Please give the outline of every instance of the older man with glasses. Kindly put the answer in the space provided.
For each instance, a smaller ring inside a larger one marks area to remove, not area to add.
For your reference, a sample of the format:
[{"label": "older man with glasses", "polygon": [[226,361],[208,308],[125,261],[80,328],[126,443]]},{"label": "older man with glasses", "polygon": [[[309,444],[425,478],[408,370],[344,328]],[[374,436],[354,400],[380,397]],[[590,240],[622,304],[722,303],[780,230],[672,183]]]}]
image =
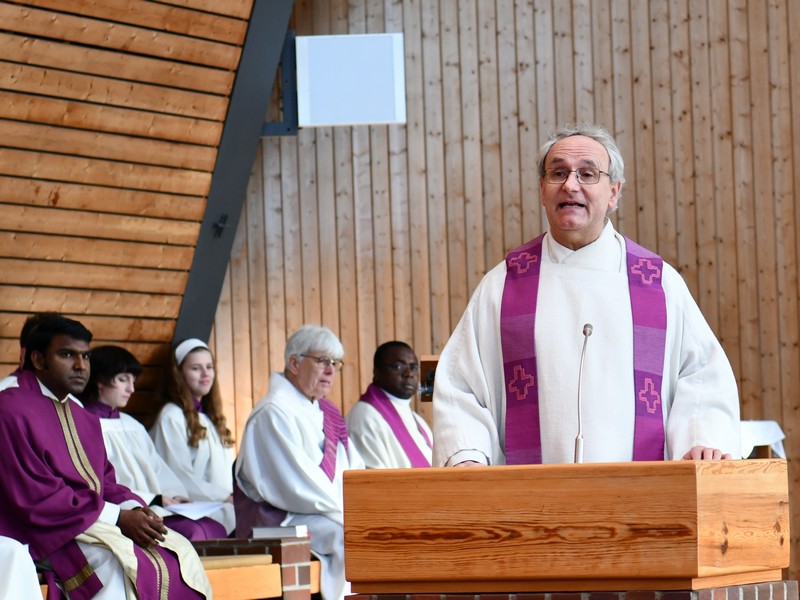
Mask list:
[{"label": "older man with glasses", "polygon": [[340,341],[331,330],[307,324],[289,337],[285,349],[285,367],[283,372],[271,374],[268,394],[255,406],[245,426],[235,467],[234,501],[237,521],[237,537],[249,538],[255,526],[306,525],[310,534],[312,551],[321,561],[321,593],[324,600],[337,600],[350,593],[344,572],[343,508],[343,471],[364,468],[364,462],[349,439],[346,423],[338,407],[326,398],[343,363],[344,350]]},{"label": "older man with glasses", "polygon": [[413,411],[411,404],[419,389],[420,364],[412,348],[406,343],[399,341],[391,341],[380,345],[376,350],[373,361],[373,380],[359,400],[351,409],[347,417],[351,439],[363,458],[367,468],[393,468],[430,467],[432,452],[432,432],[423,417]]},{"label": "older man with glasses", "polygon": [[599,462],[730,458],[740,450],[738,391],[730,363],[677,271],[656,255],[616,232],[607,216],[617,208],[624,179],[624,162],[613,138],[600,125],[582,124],[558,128],[541,148],[537,157],[541,197],[550,230],[513,251],[482,280],[439,359],[434,390],[434,464],[451,466],[582,462]]}]

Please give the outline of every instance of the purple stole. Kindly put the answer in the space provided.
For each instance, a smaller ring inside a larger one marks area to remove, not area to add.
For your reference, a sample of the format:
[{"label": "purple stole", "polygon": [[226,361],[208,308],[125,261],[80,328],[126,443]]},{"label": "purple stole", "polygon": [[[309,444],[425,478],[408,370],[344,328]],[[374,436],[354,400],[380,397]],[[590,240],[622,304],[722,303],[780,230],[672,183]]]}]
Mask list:
[{"label": "purple stole", "polygon": [[[506,258],[507,271],[502,299],[500,323],[506,394],[505,450],[507,464],[538,464],[542,462],[541,434],[539,416],[538,379],[535,346],[535,320],[544,233],[509,253]],[[633,457],[634,461],[663,460],[665,437],[663,424],[661,395],[666,337],[666,301],[662,285],[663,261],[659,256],[625,238],[627,271],[631,302],[633,329],[633,363],[635,417]]]},{"label": "purple stole", "polygon": [[336,470],[336,460],[338,444],[340,441],[347,450],[349,444],[347,427],[346,422],[337,406],[325,397],[318,399],[319,406],[323,413],[323,429],[325,437],[323,455],[320,467],[330,480],[333,481]]},{"label": "purple stole", "polygon": [[[390,427],[413,467],[430,467],[430,463],[421,451],[411,436],[392,402],[378,386],[370,384],[360,400],[369,404],[378,411]],[[427,442],[428,447],[432,447],[430,439],[424,429],[417,424],[417,428]]]}]

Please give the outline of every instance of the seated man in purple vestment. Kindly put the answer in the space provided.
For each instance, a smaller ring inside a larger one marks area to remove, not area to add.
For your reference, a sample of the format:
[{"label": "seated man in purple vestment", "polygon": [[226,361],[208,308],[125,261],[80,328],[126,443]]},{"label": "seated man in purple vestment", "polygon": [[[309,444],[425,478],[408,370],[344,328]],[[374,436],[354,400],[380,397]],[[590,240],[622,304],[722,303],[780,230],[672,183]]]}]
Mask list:
[{"label": "seated man in purple vestment", "polygon": [[618,207],[624,178],[623,158],[612,136],[602,126],[583,123],[557,128],[539,150],[537,158],[541,203],[549,224],[549,230],[510,252],[479,284],[443,352],[437,366],[433,398],[434,426],[434,465],[441,466],[582,462],[615,462],[643,460],[715,459],[741,457],[738,391],[735,376],[723,350],[678,272],[660,257],[617,232],[608,216]]},{"label": "seated man in purple vestment", "polygon": [[197,556],[187,539],[165,528],[162,521],[132,491],[116,482],[113,468],[106,457],[99,420],[83,409],[73,395],[82,391],[89,377],[89,345],[93,336],[81,323],[56,314],[37,323],[28,341],[24,368],[6,390],[0,392],[0,452],[4,456],[0,492],[0,533],[29,545],[33,559],[48,561],[55,575],[49,586],[51,597],[58,597],[59,588],[72,599],[169,598],[209,598],[210,586]]},{"label": "seated man in purple vestment", "polygon": [[382,343],[375,351],[373,362],[373,379],[366,391],[348,413],[347,420],[351,440],[363,458],[367,468],[394,468],[429,467],[432,453],[432,433],[424,418],[412,410],[412,402],[419,389],[420,364],[412,348],[400,340]]}]

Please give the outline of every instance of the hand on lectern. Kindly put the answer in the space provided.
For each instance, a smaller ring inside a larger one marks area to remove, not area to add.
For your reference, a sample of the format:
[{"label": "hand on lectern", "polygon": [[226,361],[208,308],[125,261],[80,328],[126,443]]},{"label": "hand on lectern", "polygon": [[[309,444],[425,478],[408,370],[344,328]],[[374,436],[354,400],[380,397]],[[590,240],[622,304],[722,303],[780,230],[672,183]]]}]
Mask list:
[{"label": "hand on lectern", "polygon": [[682,458],[684,460],[731,460],[733,456],[729,453],[722,453],[719,449],[702,446],[695,446],[688,451]]},{"label": "hand on lectern", "polygon": [[479,462],[470,460],[468,460],[452,465],[455,467],[466,467],[483,466],[487,466]]}]

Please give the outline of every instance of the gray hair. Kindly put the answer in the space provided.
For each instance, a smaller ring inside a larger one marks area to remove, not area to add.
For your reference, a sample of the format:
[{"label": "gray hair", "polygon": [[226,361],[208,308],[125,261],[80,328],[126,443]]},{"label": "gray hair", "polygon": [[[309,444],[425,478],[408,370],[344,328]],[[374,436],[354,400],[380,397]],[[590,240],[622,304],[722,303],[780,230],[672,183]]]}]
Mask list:
[{"label": "gray hair", "polygon": [[590,138],[603,145],[607,152],[610,160],[608,175],[610,182],[625,183],[624,172],[624,161],[613,137],[605,128],[597,124],[585,123],[569,123],[552,131],[548,139],[540,148],[537,154],[537,164],[539,177],[543,178],[545,174],[545,164],[548,153],[556,143],[568,137],[575,136],[582,136]]},{"label": "gray hair", "polygon": [[289,358],[314,351],[321,352],[333,359],[342,359],[344,356],[344,349],[342,344],[338,337],[329,329],[323,326],[311,325],[304,325],[289,337],[286,344],[285,351],[285,365],[289,365]]}]

